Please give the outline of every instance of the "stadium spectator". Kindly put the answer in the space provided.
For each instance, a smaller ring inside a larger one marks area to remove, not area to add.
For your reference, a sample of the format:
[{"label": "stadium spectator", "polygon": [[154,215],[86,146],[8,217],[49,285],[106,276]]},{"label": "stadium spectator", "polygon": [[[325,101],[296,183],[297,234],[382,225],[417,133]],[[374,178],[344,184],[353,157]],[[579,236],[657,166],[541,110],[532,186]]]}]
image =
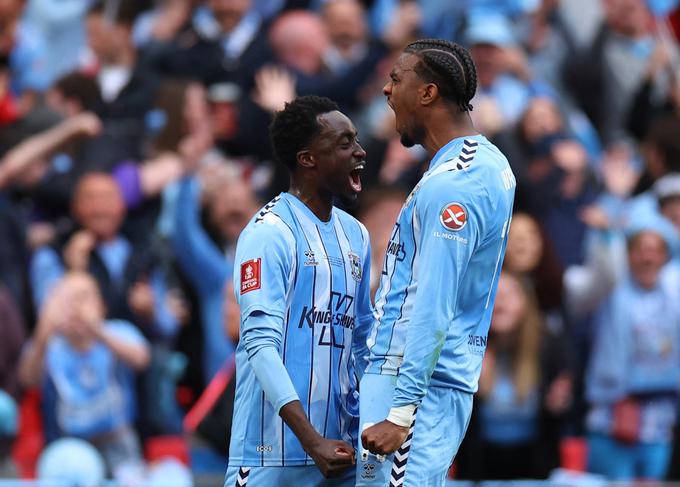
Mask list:
[{"label": "stadium spectator", "polygon": [[503,265],[505,269],[512,273],[524,275],[531,280],[537,296],[539,307],[544,313],[560,311],[562,304],[562,283],[564,268],[559,262],[551,241],[537,220],[527,213],[517,212],[513,216],[509,232],[507,249]]},{"label": "stadium spectator", "polygon": [[141,462],[141,449],[133,425],[137,407],[135,399],[134,372],[143,370],[149,365],[150,351],[148,343],[133,325],[123,320],[106,320],[105,304],[94,277],[82,271],[71,271],[58,281],[49,294],[41,311],[35,331],[21,358],[19,372],[22,383],[27,387],[40,386],[43,391],[46,410],[46,437],[51,440],[64,436],[74,436],[89,440],[103,455],[110,473],[114,474],[129,465]]},{"label": "stadium spectator", "polygon": [[487,13],[468,19],[468,27],[465,33],[465,41],[470,47],[470,52],[477,67],[478,79],[478,90],[472,102],[475,109],[472,113],[474,123],[482,132],[492,136],[504,128],[510,126],[516,122],[524,111],[530,98],[529,84],[531,77],[526,58],[522,50],[517,46],[517,42],[508,19],[498,14],[491,14]]},{"label": "stadium spectator", "polygon": [[11,294],[4,285],[0,283],[0,334],[3,338],[0,344],[0,478],[16,475],[15,467],[10,456],[12,443],[18,429],[19,416],[18,411],[18,402],[20,398],[20,389],[17,369],[20,353],[25,337],[26,331],[21,312]]},{"label": "stadium spectator", "polygon": [[246,92],[252,88],[254,73],[273,57],[266,33],[266,25],[250,0],[209,0],[194,10],[189,10],[188,2],[162,2],[156,10],[152,35],[154,45],[145,48],[150,60],[161,73],[169,76],[198,78],[207,84],[222,82],[234,83]]},{"label": "stadium spectator", "polygon": [[[593,42],[585,51],[580,53],[568,66],[568,82],[571,90],[607,145],[625,138],[629,135],[626,129],[627,117],[633,102],[634,96],[643,83],[656,43],[651,31],[651,15],[645,0],[603,0],[601,3],[604,9],[605,17]],[[666,89],[657,85],[656,89]]]},{"label": "stadium spectator", "polygon": [[544,97],[531,98],[517,131],[518,137],[506,144],[511,150],[511,163],[518,173],[518,195],[516,208],[530,213],[539,220],[554,243],[557,254],[563,266],[582,263],[584,250],[582,243],[587,227],[580,217],[581,209],[595,201],[597,193],[590,167],[589,155],[584,146],[569,130],[554,100]]},{"label": "stadium spectator", "polygon": [[47,72],[48,45],[46,45],[45,40],[23,16],[26,5],[25,0],[6,0],[0,6],[0,55],[6,58],[9,63],[10,81],[9,88],[15,97],[18,113],[25,114],[36,104],[39,94],[45,91],[52,81]]},{"label": "stadium spectator", "polygon": [[629,275],[617,285],[598,313],[596,324],[597,337],[591,355],[586,384],[587,398],[591,405],[587,420],[589,435],[589,470],[616,480],[647,479],[664,479],[669,464],[673,428],[677,418],[678,370],[677,364],[680,359],[680,312],[671,290],[662,285],[659,275],[672,250],[677,244],[677,237],[667,221],[650,217],[645,221],[635,222],[627,234]]},{"label": "stadium spectator", "polygon": [[549,171],[544,158],[539,157],[549,149],[550,142],[564,136],[568,131],[556,100],[547,96],[538,96],[530,99],[525,109],[516,125],[510,125],[504,130],[497,134],[495,138],[499,145],[506,152],[518,182],[518,191],[515,204],[515,210],[531,211],[535,210],[536,200],[543,202],[546,194],[542,194],[532,199],[532,182],[540,178],[543,179]]},{"label": "stadium spectator", "polygon": [[[351,68],[337,71],[326,65],[324,58],[332,44],[327,26],[319,15],[303,10],[286,12],[276,19],[270,29],[270,41],[277,58],[283,64],[293,71],[296,77],[296,90],[299,95],[312,94],[332,96],[340,104],[341,108],[351,110],[357,107],[359,89],[364,85],[372,74],[377,63],[386,56],[389,48],[401,47],[413,35],[418,18],[405,16],[398,17],[381,39],[368,44],[364,53],[351,63]],[[335,29],[331,29],[331,33],[335,33]]]},{"label": "stadium spectator", "polygon": [[480,479],[490,478],[495,479],[545,478],[551,470],[559,465],[559,442],[563,423],[572,401],[572,381],[569,349],[565,344],[563,334],[553,332],[546,324],[531,286],[524,276],[505,271],[501,274],[489,338],[489,348],[484,359],[477,401],[477,411],[473,421],[474,432],[467,443],[477,451],[467,450],[467,465],[461,465],[461,469],[470,469],[465,475]]},{"label": "stadium spectator", "polygon": [[154,2],[151,8],[139,14],[134,21],[132,34],[135,45],[139,48],[143,48],[147,56],[155,49],[162,49],[165,43],[172,42],[179,33],[188,26],[189,22],[193,22],[192,15],[196,3],[182,0],[163,0]]},{"label": "stadium spectator", "polygon": [[[180,183],[174,218],[174,229],[172,235],[173,248],[181,268],[198,296],[204,340],[203,367],[204,380],[207,384],[234,352],[235,343],[225,332],[224,324],[225,288],[233,273],[233,261],[236,242],[241,231],[258,208],[258,202],[249,185],[240,178],[237,170],[208,172],[210,179],[195,176],[196,167],[187,167],[187,174]],[[206,209],[208,229],[201,222],[201,206]]]},{"label": "stadium spectator", "polygon": [[634,193],[637,194],[650,188],[652,184],[667,173],[680,172],[680,141],[676,135],[680,129],[680,116],[667,115],[655,119],[646,135],[640,147],[644,161],[644,171],[640,177],[634,189]]},{"label": "stadium spectator", "polygon": [[0,281],[10,294],[22,313],[29,313],[31,300],[27,288],[28,276],[27,269],[30,258],[27,247],[26,221],[23,215],[16,211],[16,207],[9,202],[6,194],[0,191]]},{"label": "stadium spectator", "polygon": [[569,101],[570,94],[563,75],[565,63],[576,53],[576,43],[571,28],[560,7],[561,2],[557,0],[541,0],[533,11],[517,19],[515,23],[518,40],[526,53],[528,66],[535,78],[543,83],[552,91],[558,94],[565,104]]},{"label": "stadium spectator", "polygon": [[33,256],[31,264],[31,279],[34,301],[40,309],[50,288],[66,271],[88,271],[95,277],[102,291],[108,317],[128,320],[138,326],[149,336],[175,336],[181,314],[164,280],[165,276],[158,270],[158,260],[148,239],[131,239],[120,233],[125,214],[124,201],[115,179],[106,173],[88,173],[78,182],[72,203],[72,212],[78,227],[60,238],[54,245],[39,248]]},{"label": "stadium spectator", "polygon": [[77,175],[74,163],[74,158],[84,139],[90,139],[99,135],[103,129],[100,119],[91,112],[80,111],[70,116],[52,127],[26,138],[6,153],[0,167],[0,189],[13,184],[20,187],[32,197],[38,214],[45,218],[57,219],[68,211],[68,203]]},{"label": "stadium spectator", "polygon": [[88,8],[92,2],[76,0],[29,0],[26,4],[23,20],[30,25],[35,35],[39,36],[45,44],[45,55],[39,68],[44,74],[46,87],[52,86],[58,79],[70,72],[77,69],[86,64],[89,56],[87,50],[85,39],[85,17]]},{"label": "stadium spectator", "polygon": [[325,25],[329,41],[329,46],[322,55],[326,65],[333,72],[341,72],[362,58],[365,54],[370,40],[365,11],[362,4],[357,0],[331,0],[324,3],[321,13],[321,18]]},{"label": "stadium spectator", "polygon": [[89,10],[86,19],[87,39],[88,45],[95,57],[95,65],[91,68],[95,75],[101,95],[102,102],[96,107],[95,112],[103,121],[103,133],[90,144],[81,156],[81,163],[91,170],[109,170],[121,161],[126,159],[139,160],[144,159],[144,143],[148,134],[145,118],[155,100],[158,86],[158,78],[151,66],[138,54],[132,39],[132,23],[139,10],[139,4],[132,0],[123,0],[114,2],[110,0],[97,0]]},{"label": "stadium spectator", "polygon": [[[657,45],[646,70],[645,77],[634,98],[627,121],[628,130],[638,140],[642,140],[647,133],[653,121],[665,115],[671,115],[680,116],[680,73],[677,62],[673,62],[672,50],[674,46],[668,44],[669,40],[661,40]],[[667,96],[660,96],[656,87],[668,83]]]}]

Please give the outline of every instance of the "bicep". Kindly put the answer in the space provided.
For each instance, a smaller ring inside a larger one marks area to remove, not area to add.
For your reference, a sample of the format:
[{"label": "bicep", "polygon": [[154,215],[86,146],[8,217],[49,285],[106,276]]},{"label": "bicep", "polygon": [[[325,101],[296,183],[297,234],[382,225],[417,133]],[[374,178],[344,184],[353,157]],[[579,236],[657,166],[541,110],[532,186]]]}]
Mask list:
[{"label": "bicep", "polygon": [[247,234],[238,243],[234,273],[234,290],[241,312],[242,320],[255,311],[260,311],[274,316],[281,317],[285,315],[292,271],[294,266],[294,242],[290,242],[283,234],[261,226],[258,231]]},{"label": "bicep", "polygon": [[479,239],[479,216],[471,204],[458,197],[457,201],[440,198],[429,198],[418,202],[412,217],[415,234],[414,243],[417,255],[414,272],[418,287],[417,301],[423,305],[416,308],[416,312],[433,314],[444,313],[441,317],[454,314],[457,290],[466,271],[474,249]]}]

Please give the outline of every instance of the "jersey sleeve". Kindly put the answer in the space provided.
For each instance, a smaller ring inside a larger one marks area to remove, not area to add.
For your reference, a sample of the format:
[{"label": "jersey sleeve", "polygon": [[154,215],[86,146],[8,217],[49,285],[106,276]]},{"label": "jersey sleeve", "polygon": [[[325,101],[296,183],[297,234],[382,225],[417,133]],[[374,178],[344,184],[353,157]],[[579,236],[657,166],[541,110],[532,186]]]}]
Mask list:
[{"label": "jersey sleeve", "polygon": [[418,404],[425,394],[457,309],[457,290],[474,249],[481,237],[482,225],[479,199],[463,189],[433,181],[430,185],[423,187],[417,195],[412,215],[417,257],[414,270],[417,286],[411,319],[407,328],[404,356],[400,369],[393,401],[393,407]]},{"label": "jersey sleeve", "polygon": [[240,308],[242,323],[252,312],[259,311],[283,320],[287,305],[287,295],[291,287],[291,280],[296,246],[292,235],[284,223],[270,220],[277,217],[273,216],[259,223],[251,223],[239,239],[237,246],[234,274],[234,292]]},{"label": "jersey sleeve", "polygon": [[294,400],[299,400],[287,370],[279,354],[281,338],[281,320],[269,315],[261,313],[250,314],[244,322],[242,336],[248,356],[248,360],[267,398],[278,413],[283,406]]},{"label": "jersey sleeve", "polygon": [[359,287],[359,292],[356,311],[356,316],[355,327],[353,333],[353,347],[355,362],[355,370],[360,378],[367,367],[369,351],[367,344],[367,338],[374,321],[373,310],[370,295],[371,250],[369,233],[362,224],[361,229],[364,243],[363,254],[363,261],[362,278]]}]

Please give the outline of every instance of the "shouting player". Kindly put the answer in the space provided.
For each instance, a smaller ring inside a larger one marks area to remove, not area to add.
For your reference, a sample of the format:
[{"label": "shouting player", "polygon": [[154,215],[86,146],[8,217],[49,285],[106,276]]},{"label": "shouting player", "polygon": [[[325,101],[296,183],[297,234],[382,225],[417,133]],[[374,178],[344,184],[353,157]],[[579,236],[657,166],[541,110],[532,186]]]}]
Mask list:
[{"label": "shouting player", "polygon": [[380,287],[376,296],[376,321],[369,336],[369,365],[361,381],[362,456],[357,473],[357,485],[386,486],[444,486],[445,475],[466,431],[478,382],[511,216],[516,182],[505,156],[474,128],[469,113],[477,82],[475,67],[468,52],[462,46],[441,40],[420,40],[408,45],[394,66],[383,92],[396,117],[396,128],[405,147],[421,144],[431,157],[429,168],[407,199],[395,224],[384,262]]},{"label": "shouting player", "polygon": [[355,370],[363,371],[367,357],[366,340],[372,321],[369,291],[370,248],[367,230],[357,220],[332,205],[335,196],[349,205],[361,190],[360,173],[364,166],[365,153],[357,139],[357,132],[351,121],[327,98],[306,96],[294,100],[276,115],[269,131],[276,156],[290,171],[291,189],[273,199],[252,219],[239,238],[236,254],[235,292],[241,311],[240,339],[236,354],[236,394],[226,486],[297,486],[354,485],[355,448],[358,438],[358,400]]}]

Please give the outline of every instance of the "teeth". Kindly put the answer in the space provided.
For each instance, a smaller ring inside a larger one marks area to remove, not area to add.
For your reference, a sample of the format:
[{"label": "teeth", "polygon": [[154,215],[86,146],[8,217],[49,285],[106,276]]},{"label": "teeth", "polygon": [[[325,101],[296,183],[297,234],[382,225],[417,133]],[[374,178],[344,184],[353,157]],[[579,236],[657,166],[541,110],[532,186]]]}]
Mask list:
[{"label": "teeth", "polygon": [[356,170],[362,170],[364,169],[364,165],[362,164],[357,166],[353,169]]}]

